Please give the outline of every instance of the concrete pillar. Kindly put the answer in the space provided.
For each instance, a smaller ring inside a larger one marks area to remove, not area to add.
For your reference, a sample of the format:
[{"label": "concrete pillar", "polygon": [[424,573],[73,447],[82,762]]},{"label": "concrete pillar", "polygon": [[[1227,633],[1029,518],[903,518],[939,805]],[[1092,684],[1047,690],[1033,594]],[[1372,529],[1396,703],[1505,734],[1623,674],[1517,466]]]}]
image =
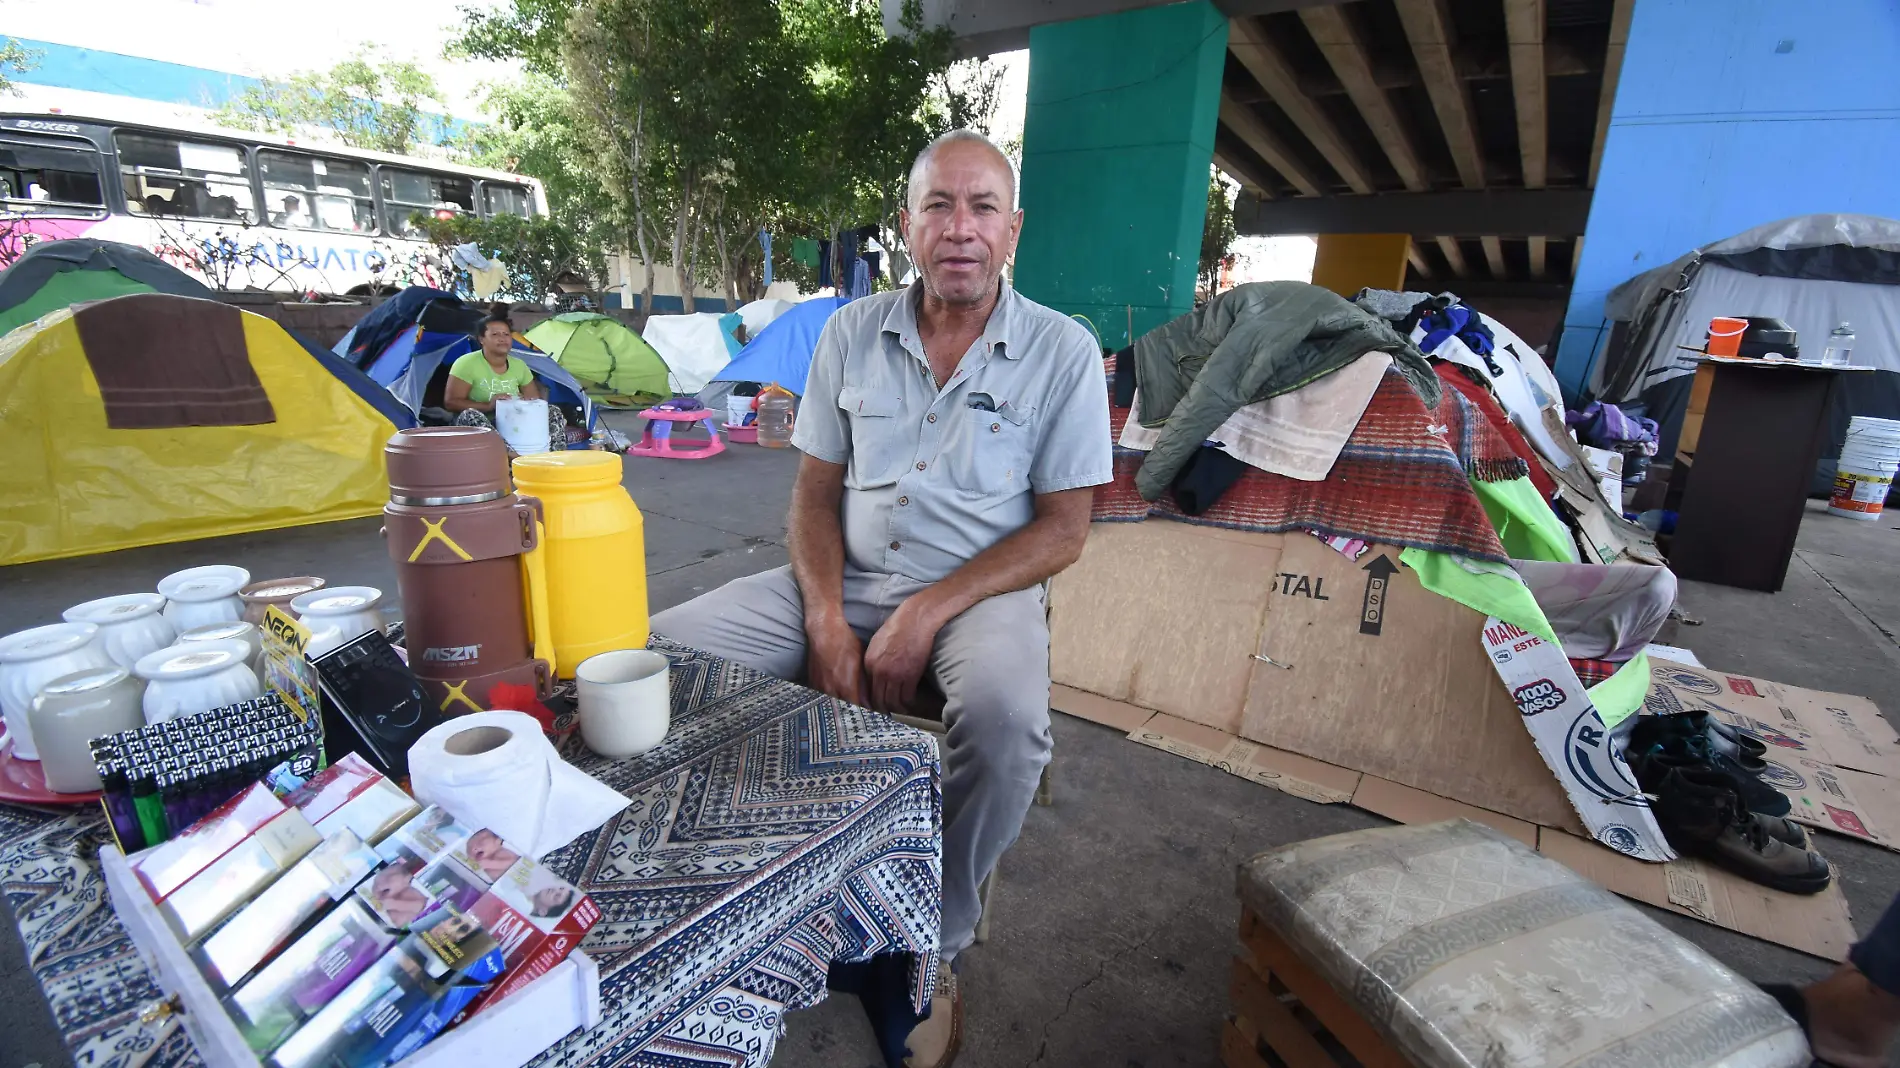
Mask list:
[{"label": "concrete pillar", "polygon": [[1411,238],[1409,234],[1319,234],[1311,283],[1350,298],[1365,287],[1392,290],[1403,290]]},{"label": "concrete pillar", "polygon": [[[1781,218],[1814,213],[1900,214],[1894,175],[1900,164],[1900,26],[1892,0],[1836,0],[1820,6],[1803,0],[1640,0],[1636,5],[1554,370],[1571,399],[1599,372],[1611,326],[1603,318],[1605,297],[1616,285],[1698,248]],[[1823,340],[1808,329],[1800,337],[1804,354]],[[1784,309],[1748,308],[1750,314],[1781,315]]]},{"label": "concrete pillar", "polygon": [[1228,23],[1208,0],[1183,3],[1036,27],[1032,30],[1021,183],[1025,221],[1013,279],[1024,295],[1066,313],[1086,315],[1111,349],[1128,344],[1130,319],[1135,336],[1192,309]]}]

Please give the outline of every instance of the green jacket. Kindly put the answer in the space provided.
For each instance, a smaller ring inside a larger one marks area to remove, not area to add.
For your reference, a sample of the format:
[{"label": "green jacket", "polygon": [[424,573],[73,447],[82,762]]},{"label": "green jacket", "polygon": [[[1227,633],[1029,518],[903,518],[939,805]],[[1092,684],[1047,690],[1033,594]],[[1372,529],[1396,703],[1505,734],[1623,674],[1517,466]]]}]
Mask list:
[{"label": "green jacket", "polygon": [[1240,407],[1286,393],[1333,372],[1370,351],[1387,352],[1429,408],[1438,404],[1441,385],[1422,353],[1387,323],[1332,292],[1306,283],[1285,281],[1243,284],[1218,295],[1206,305],[1141,336],[1133,346],[1143,425],[1164,429],[1136,475],[1136,486],[1144,500],[1158,498],[1208,436]]}]

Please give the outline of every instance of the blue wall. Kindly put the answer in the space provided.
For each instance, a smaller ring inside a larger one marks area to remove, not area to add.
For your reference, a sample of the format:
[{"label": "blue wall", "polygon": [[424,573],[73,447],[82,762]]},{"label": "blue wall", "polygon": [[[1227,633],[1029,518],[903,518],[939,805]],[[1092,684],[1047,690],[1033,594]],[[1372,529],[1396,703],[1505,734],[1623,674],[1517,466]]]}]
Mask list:
[{"label": "blue wall", "polygon": [[1880,0],[1635,0],[1631,33],[1555,369],[1567,391],[1580,382],[1610,333],[1601,313],[1607,292],[1621,282],[1703,245],[1774,220],[1801,214],[1844,212],[1900,217],[1900,3]]}]

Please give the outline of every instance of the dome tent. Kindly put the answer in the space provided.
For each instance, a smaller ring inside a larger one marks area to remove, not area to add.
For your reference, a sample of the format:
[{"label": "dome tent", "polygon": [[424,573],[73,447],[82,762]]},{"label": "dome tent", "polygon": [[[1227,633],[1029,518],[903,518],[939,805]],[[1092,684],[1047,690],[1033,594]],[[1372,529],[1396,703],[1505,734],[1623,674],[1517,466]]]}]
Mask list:
[{"label": "dome tent", "polygon": [[141,247],[115,242],[80,238],[36,243],[0,274],[0,334],[73,304],[142,292],[157,292],[214,300],[214,291]]},{"label": "dome tent", "polygon": [[0,339],[0,447],[10,459],[0,470],[0,565],[378,514],[388,501],[383,449],[390,435],[415,423],[392,396],[332,354],[307,345],[269,319],[217,301],[138,292],[47,314]]},{"label": "dome tent", "polygon": [[744,322],[737,312],[724,313],[662,314],[649,317],[640,334],[658,354],[669,368],[669,386],[674,394],[693,394],[704,388],[742,349],[735,332]]},{"label": "dome tent", "polygon": [[829,319],[848,299],[838,297],[816,297],[800,303],[768,325],[741,353],[714,376],[714,381],[776,383],[798,395],[803,396],[818,338]]},{"label": "dome tent", "polygon": [[625,404],[639,406],[668,397],[668,367],[655,350],[639,334],[609,316],[589,311],[561,314],[538,323],[524,334],[525,339],[538,347],[592,392],[619,396]]},{"label": "dome tent", "polygon": [[1607,353],[1588,382],[1590,396],[1628,406],[1640,405],[1661,426],[1659,455],[1673,457],[1696,367],[1689,349],[1701,350],[1710,320],[1718,316],[1778,317],[1796,330],[1803,360],[1819,358],[1829,333],[1843,321],[1851,324],[1859,337],[1853,363],[1875,366],[1875,372],[1841,376],[1833,396],[1824,445],[1810,492],[1824,492],[1830,487],[1849,419],[1856,414],[1900,419],[1900,354],[1890,342],[1900,336],[1900,220],[1863,215],[1824,214],[1793,217],[1764,225],[1688,253],[1672,262],[1631,278],[1609,293],[1604,315],[1615,324]]}]

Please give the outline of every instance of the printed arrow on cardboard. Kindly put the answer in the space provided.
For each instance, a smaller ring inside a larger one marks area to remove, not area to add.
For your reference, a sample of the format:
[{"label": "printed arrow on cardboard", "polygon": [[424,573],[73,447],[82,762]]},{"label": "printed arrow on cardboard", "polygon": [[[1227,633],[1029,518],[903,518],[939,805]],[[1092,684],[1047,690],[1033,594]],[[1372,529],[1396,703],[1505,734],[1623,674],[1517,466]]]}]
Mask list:
[{"label": "printed arrow on cardboard", "polygon": [[1390,584],[1390,578],[1400,570],[1399,566],[1382,552],[1362,567],[1369,573],[1362,603],[1360,633],[1378,636],[1382,629],[1383,612]]}]

